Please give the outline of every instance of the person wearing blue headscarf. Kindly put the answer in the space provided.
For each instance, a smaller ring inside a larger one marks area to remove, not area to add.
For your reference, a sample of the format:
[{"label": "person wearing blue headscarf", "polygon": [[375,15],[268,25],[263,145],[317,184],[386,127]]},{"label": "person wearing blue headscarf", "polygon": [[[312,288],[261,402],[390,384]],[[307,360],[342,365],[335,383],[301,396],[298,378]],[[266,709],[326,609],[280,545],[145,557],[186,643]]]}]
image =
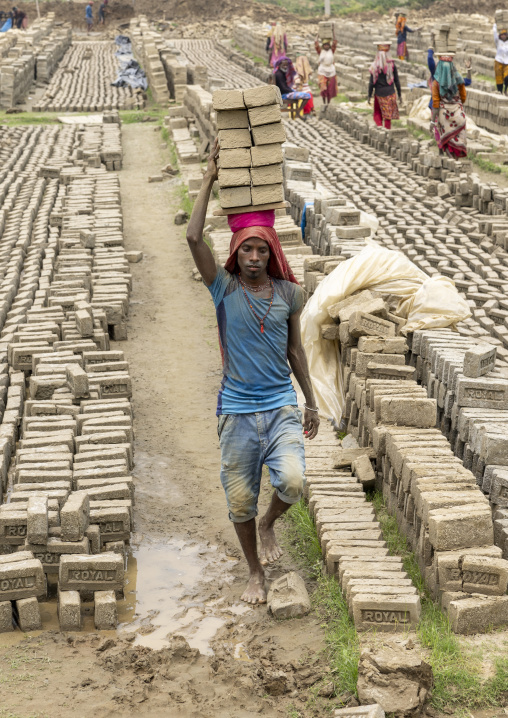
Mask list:
[{"label": "person wearing blue headscarf", "polygon": [[432,84],[432,121],[436,140],[441,154],[446,154],[453,158],[458,159],[467,156],[466,119],[463,104],[466,99],[466,92],[464,80],[453,64],[453,53],[438,55],[439,60],[436,67]]}]

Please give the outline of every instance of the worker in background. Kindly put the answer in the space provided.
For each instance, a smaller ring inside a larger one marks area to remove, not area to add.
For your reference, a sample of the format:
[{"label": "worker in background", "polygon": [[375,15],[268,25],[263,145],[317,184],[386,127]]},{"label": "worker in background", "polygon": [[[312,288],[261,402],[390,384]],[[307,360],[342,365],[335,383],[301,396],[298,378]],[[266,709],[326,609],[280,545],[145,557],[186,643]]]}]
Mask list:
[{"label": "worker in background", "polygon": [[447,154],[450,158],[459,159],[467,156],[466,117],[463,105],[466,99],[466,92],[464,80],[455,67],[453,61],[454,53],[438,54],[438,60],[432,85],[432,124],[436,141],[441,154]]},{"label": "worker in background", "polygon": [[[432,93],[432,84],[434,80],[434,76],[436,67],[436,63],[434,55],[434,51],[433,47],[428,49],[427,63],[430,74],[429,83],[429,87]],[[464,77],[464,84],[466,87],[472,85],[472,64],[470,58],[466,58],[465,63],[466,70],[466,74]],[[432,111],[432,95],[429,103],[429,107]]]},{"label": "worker in background", "polygon": [[310,99],[306,103],[304,110],[304,116],[310,115],[314,109],[314,101],[310,85],[310,81],[312,74],[312,69],[307,55],[303,54],[298,54],[294,65],[297,74],[294,82],[294,86],[297,91],[308,93],[310,95]]},{"label": "worker in background", "polygon": [[93,26],[93,0],[89,0],[89,1],[86,7],[85,17],[87,28],[87,34],[90,32]]},{"label": "worker in background", "polygon": [[[304,293],[291,271],[274,228],[275,210],[266,210],[228,216],[228,223],[233,233],[230,245],[230,255],[224,266],[218,264],[203,237],[209,199],[217,174],[218,145],[216,141],[209,158],[208,165],[187,229],[187,240],[195,262],[215,305],[223,364],[223,378],[217,404],[218,431],[221,454],[221,482],[225,491],[229,514],[248,565],[249,580],[241,599],[252,606],[267,602],[264,566],[278,560],[282,553],[274,532],[274,524],[291,506],[300,500],[305,483],[305,456],[303,435],[312,440],[318,432],[319,418],[300,330],[300,316],[304,302]],[[269,508],[255,527],[263,465],[267,465],[273,490]],[[291,370],[305,397],[303,422],[291,376]],[[260,549],[258,554],[256,527],[259,533]]]},{"label": "worker in background", "polygon": [[271,21],[267,27],[266,42],[265,52],[266,50],[268,60],[268,64],[270,64],[271,54],[271,43],[275,28],[276,24],[275,21]]},{"label": "worker in background", "polygon": [[395,33],[397,37],[397,55],[400,60],[409,61],[409,56],[407,46],[407,32],[412,33],[417,32],[422,28],[411,29],[406,23],[406,11],[399,11],[395,13],[396,20],[395,27]]},{"label": "worker in background", "polygon": [[502,28],[498,31],[496,23],[493,24],[493,33],[496,46],[496,53],[494,65],[495,71],[495,78],[497,89],[500,93],[508,94],[508,29]]},{"label": "worker in background", "polygon": [[[274,75],[275,83],[279,89],[283,100],[291,100],[298,101],[298,107],[301,108],[304,102],[303,111],[304,119],[306,119],[305,115],[311,111],[313,105],[311,92],[299,91],[296,87],[298,76],[291,60],[287,57],[282,57],[277,62],[274,69]],[[312,106],[306,114],[305,110],[309,101]]]},{"label": "worker in background", "polygon": [[316,51],[319,56],[319,63],[317,71],[319,88],[325,109],[333,98],[337,97],[337,82],[334,55],[337,47],[337,43],[335,35],[335,27],[333,27],[333,35],[332,39],[324,39],[321,47],[317,36],[314,44]]},{"label": "worker in background", "polygon": [[105,22],[106,9],[107,5],[106,0],[103,0],[99,8],[98,14],[99,24],[104,26]]},{"label": "worker in background", "polygon": [[369,69],[370,75],[368,93],[368,103],[371,104],[373,94],[374,98],[373,119],[377,126],[383,126],[387,129],[391,129],[391,121],[399,118],[396,90],[400,103],[401,99],[401,88],[397,68],[388,54],[391,46],[390,42],[377,42],[377,55]]},{"label": "worker in background", "polygon": [[277,21],[272,35],[269,48],[271,53],[270,60],[270,64],[274,69],[276,64],[281,58],[286,56],[288,47],[287,36],[281,23]]}]

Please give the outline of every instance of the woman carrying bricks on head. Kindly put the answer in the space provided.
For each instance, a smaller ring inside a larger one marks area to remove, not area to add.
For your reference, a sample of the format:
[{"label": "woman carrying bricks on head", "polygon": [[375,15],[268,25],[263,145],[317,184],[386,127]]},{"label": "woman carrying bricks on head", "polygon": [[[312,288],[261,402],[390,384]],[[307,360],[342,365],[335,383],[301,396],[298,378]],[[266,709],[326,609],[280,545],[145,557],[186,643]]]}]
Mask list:
[{"label": "woman carrying bricks on head", "polygon": [[409,57],[407,47],[407,33],[419,32],[420,28],[412,29],[406,25],[406,11],[399,11],[395,13],[396,20],[395,29],[395,33],[397,37],[397,55],[400,60],[408,61]]},{"label": "woman carrying bricks on head", "polygon": [[[307,112],[307,106],[312,100],[312,95],[310,92],[298,91],[293,88],[297,74],[292,62],[288,57],[281,57],[275,65],[274,74],[275,83],[279,89],[283,100],[298,100],[306,103],[303,111],[304,115],[309,113]],[[312,110],[313,104],[308,112]]]},{"label": "woman carrying bricks on head", "polygon": [[333,29],[333,36],[332,40],[324,38],[322,46],[320,46],[318,36],[315,41],[315,47],[316,51],[319,56],[318,75],[318,82],[321,96],[323,100],[323,104],[327,106],[333,98],[337,97],[337,84],[336,71],[334,59],[337,43],[335,36],[335,29]]},{"label": "woman carrying bricks on head", "polygon": [[498,31],[496,22],[494,23],[493,30],[494,38],[496,46],[496,53],[494,65],[495,71],[495,77],[497,89],[500,93],[508,94],[508,28],[502,28]]},{"label": "woman carrying bricks on head", "polygon": [[458,159],[467,156],[466,117],[463,105],[466,99],[466,92],[464,79],[456,69],[453,62],[454,52],[445,54],[438,54],[438,60],[432,84],[432,121],[436,140],[441,154],[446,154],[453,158]]},{"label": "woman carrying bricks on head", "polygon": [[370,73],[368,95],[368,103],[371,104],[373,94],[374,98],[373,118],[376,125],[383,126],[387,129],[391,129],[391,121],[399,118],[399,113],[396,95],[396,90],[400,103],[401,99],[401,87],[397,69],[394,62],[388,55],[391,44],[387,42],[377,42],[377,53],[373,63],[369,69]]},{"label": "woman carrying bricks on head", "polygon": [[274,69],[276,64],[281,58],[286,56],[288,44],[286,34],[280,22],[277,22],[272,34],[269,47],[271,52],[270,63]]},{"label": "woman carrying bricks on head", "polygon": [[[217,407],[219,441],[221,450],[221,481],[225,491],[229,514],[249,567],[249,581],[241,600],[253,605],[266,603],[264,565],[275,561],[283,554],[274,534],[274,524],[292,505],[300,500],[305,482],[304,432],[308,439],[315,438],[319,427],[319,418],[300,332],[300,316],[304,301],[304,295],[288,264],[274,228],[275,211],[267,210],[229,216],[228,221],[233,234],[230,246],[230,255],[224,267],[217,264],[211,250],[202,237],[210,194],[217,175],[218,145],[216,141],[209,158],[207,170],[188,225],[187,240],[198,269],[215,305],[223,360],[223,376]],[[256,520],[263,464],[267,466],[274,491],[267,511],[258,524],[261,551],[257,553]],[[291,378],[292,369],[306,400],[303,424]]]}]

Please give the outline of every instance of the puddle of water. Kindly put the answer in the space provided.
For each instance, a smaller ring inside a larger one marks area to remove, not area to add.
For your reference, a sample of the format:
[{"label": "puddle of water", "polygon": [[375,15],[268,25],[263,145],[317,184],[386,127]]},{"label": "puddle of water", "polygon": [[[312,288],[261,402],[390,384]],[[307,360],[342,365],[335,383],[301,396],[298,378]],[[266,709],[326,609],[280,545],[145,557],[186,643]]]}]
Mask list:
[{"label": "puddle of water", "polygon": [[144,538],[138,546],[133,548],[133,554],[129,560],[127,572],[126,600],[119,604],[120,634],[137,634],[133,643],[157,649],[166,645],[175,633],[183,635],[191,647],[196,648],[204,655],[213,655],[210,642],[218,631],[228,621],[228,616],[240,615],[252,609],[242,605],[227,606],[223,597],[207,600],[202,584],[213,582],[218,586],[231,583],[234,577],[227,572],[232,565],[232,559],[220,553],[216,547],[174,539],[163,542],[155,542]]},{"label": "puddle of water", "polygon": [[251,663],[253,662],[246,650],[244,644],[240,642],[235,645],[233,655],[234,659],[243,662]]}]

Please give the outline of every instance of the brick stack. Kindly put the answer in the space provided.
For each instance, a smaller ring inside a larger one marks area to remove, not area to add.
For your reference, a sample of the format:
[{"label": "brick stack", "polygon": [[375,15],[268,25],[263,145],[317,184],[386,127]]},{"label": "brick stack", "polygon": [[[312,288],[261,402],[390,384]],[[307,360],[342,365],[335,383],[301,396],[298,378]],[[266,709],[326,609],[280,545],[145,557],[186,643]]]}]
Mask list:
[{"label": "brick stack", "polygon": [[[132,527],[133,483],[133,439],[130,374],[122,351],[110,351],[109,338],[125,339],[131,277],[123,240],[118,177],[84,160],[92,142],[87,132],[69,126],[6,128],[3,146],[9,177],[7,192],[0,190],[8,216],[0,222],[1,247],[0,318],[0,409],[3,415],[0,427],[0,474],[3,493],[9,484],[9,500],[0,507],[0,630],[12,630],[13,615],[23,631],[41,627],[37,601],[46,596],[46,581],[58,588],[58,607],[61,629],[78,630],[81,626],[81,600],[94,600],[96,628],[102,629],[116,626],[116,598],[123,590],[125,548]],[[116,122],[103,126],[119,131]]]},{"label": "brick stack", "polygon": [[[478,488],[474,474],[455,456],[447,439],[437,427],[438,406],[445,393],[429,391],[415,381],[420,366],[407,365],[408,346],[400,331],[404,321],[391,314],[387,303],[366,290],[329,307],[330,317],[340,323],[322,327],[323,338],[339,340],[346,399],[344,414],[348,422],[348,429],[363,447],[373,446],[377,464],[376,484],[382,491],[389,511],[393,514],[415,553],[430,592],[448,614],[453,630],[459,633],[485,632],[491,626],[502,626],[508,624],[508,562],[503,559],[501,549],[494,544],[494,525],[488,500]],[[475,386],[482,378],[460,376],[464,368],[467,374],[490,371],[493,357],[467,343],[447,330],[436,330],[413,336],[413,344],[423,343],[430,352],[431,365],[442,377],[442,372],[459,372],[456,392],[466,393],[475,402]]]},{"label": "brick stack", "polygon": [[280,94],[274,85],[243,90],[218,90],[213,95],[213,108],[217,114],[217,125],[220,149],[219,158],[219,198],[222,209],[231,209],[241,207],[259,207],[269,204],[282,202],[284,198],[282,164],[283,158],[281,145],[285,140],[285,131],[281,121],[280,104]]}]

